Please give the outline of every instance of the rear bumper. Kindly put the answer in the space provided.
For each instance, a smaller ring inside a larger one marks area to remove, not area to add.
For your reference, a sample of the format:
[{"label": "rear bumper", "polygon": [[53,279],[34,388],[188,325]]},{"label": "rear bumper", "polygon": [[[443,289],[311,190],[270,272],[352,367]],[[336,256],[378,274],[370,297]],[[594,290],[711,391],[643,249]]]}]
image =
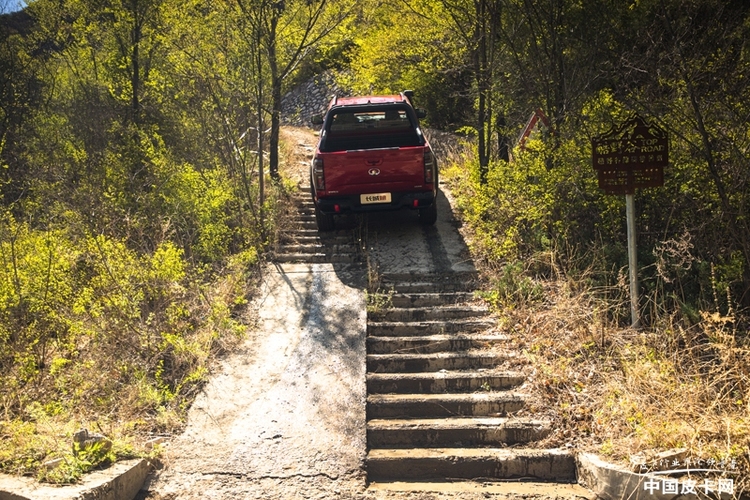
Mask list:
[{"label": "rear bumper", "polygon": [[368,204],[363,205],[360,201],[360,194],[342,196],[319,198],[314,200],[317,207],[323,214],[339,214],[383,211],[398,210],[404,208],[425,208],[435,203],[435,194],[431,191],[420,191],[416,192],[392,192],[391,197],[392,201],[390,203]]}]

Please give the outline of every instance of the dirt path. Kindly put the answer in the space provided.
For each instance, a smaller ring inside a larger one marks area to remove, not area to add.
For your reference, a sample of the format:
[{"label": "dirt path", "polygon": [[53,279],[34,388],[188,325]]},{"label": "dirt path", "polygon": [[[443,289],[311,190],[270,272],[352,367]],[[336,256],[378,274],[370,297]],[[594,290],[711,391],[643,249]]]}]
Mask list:
[{"label": "dirt path", "polygon": [[150,498],[160,499],[329,498],[354,498],[361,492],[364,479],[361,463],[365,447],[364,418],[364,349],[365,309],[363,292],[344,283],[329,265],[269,265],[266,270],[261,294],[254,304],[259,310],[260,320],[257,330],[251,333],[239,350],[222,360],[219,368],[190,410],[186,432],[168,446],[164,469],[149,483]]},{"label": "dirt path", "polygon": [[317,142],[317,138],[314,132],[310,128],[294,127],[282,127],[281,132],[281,138],[283,142],[285,161],[280,167],[282,175],[293,180],[299,185],[308,185],[309,168],[310,162]]}]

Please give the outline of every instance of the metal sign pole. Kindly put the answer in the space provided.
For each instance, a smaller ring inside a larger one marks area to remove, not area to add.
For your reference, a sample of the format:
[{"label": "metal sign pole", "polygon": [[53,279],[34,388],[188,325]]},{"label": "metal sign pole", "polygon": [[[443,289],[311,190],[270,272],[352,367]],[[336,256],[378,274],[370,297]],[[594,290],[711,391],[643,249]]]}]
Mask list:
[{"label": "metal sign pole", "polygon": [[639,300],[638,292],[636,231],[635,220],[635,211],[634,194],[626,194],[626,207],[627,229],[629,264],[630,297],[631,305],[631,324],[633,328],[640,328],[640,320],[638,304]]},{"label": "metal sign pole", "polygon": [[639,328],[641,324],[639,312],[639,304],[637,270],[637,255],[634,193],[637,188],[656,187],[664,185],[664,169],[669,163],[669,144],[667,132],[635,114],[618,128],[613,128],[605,134],[592,138],[592,162],[597,174],[599,185],[607,194],[626,194],[626,205],[629,271],[632,328]]}]

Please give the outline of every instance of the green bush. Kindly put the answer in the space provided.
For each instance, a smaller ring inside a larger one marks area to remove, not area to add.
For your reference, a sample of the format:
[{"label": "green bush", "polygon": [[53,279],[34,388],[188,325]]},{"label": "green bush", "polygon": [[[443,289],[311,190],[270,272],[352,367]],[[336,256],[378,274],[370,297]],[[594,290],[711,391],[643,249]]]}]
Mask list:
[{"label": "green bush", "polygon": [[[103,235],[82,234],[60,229],[34,229],[5,212],[0,229],[0,430],[4,436],[12,429],[25,429],[15,444],[9,442],[10,455],[0,454],[0,470],[16,473],[42,473],[42,463],[62,453],[51,439],[36,434],[63,433],[72,422],[86,423],[91,417],[101,423],[109,419],[103,415],[117,415],[117,423],[110,423],[114,434],[128,433],[129,418],[137,420],[144,431],[169,431],[179,424],[188,402],[207,374],[206,365],[209,355],[243,332],[234,312],[246,303],[249,269],[258,263],[258,251],[252,247],[230,259],[225,270],[210,272],[187,262],[183,250],[170,241],[161,242],[152,253],[140,253],[128,247],[125,241]],[[42,474],[47,481],[73,481],[87,469],[115,457],[108,452],[99,457],[94,451],[70,457],[52,473]]]}]

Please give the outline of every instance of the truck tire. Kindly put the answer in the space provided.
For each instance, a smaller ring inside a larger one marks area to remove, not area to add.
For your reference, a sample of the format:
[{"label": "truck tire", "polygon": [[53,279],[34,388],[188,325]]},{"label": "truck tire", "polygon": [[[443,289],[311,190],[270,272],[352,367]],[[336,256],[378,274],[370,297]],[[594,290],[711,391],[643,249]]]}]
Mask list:
[{"label": "truck tire", "polygon": [[319,232],[328,232],[334,230],[334,215],[323,214],[316,206],[315,211],[315,218],[317,227]]},{"label": "truck tire", "polygon": [[420,224],[425,225],[432,225],[436,223],[437,217],[437,206],[436,201],[432,201],[434,202],[428,207],[419,209],[419,220]]}]

